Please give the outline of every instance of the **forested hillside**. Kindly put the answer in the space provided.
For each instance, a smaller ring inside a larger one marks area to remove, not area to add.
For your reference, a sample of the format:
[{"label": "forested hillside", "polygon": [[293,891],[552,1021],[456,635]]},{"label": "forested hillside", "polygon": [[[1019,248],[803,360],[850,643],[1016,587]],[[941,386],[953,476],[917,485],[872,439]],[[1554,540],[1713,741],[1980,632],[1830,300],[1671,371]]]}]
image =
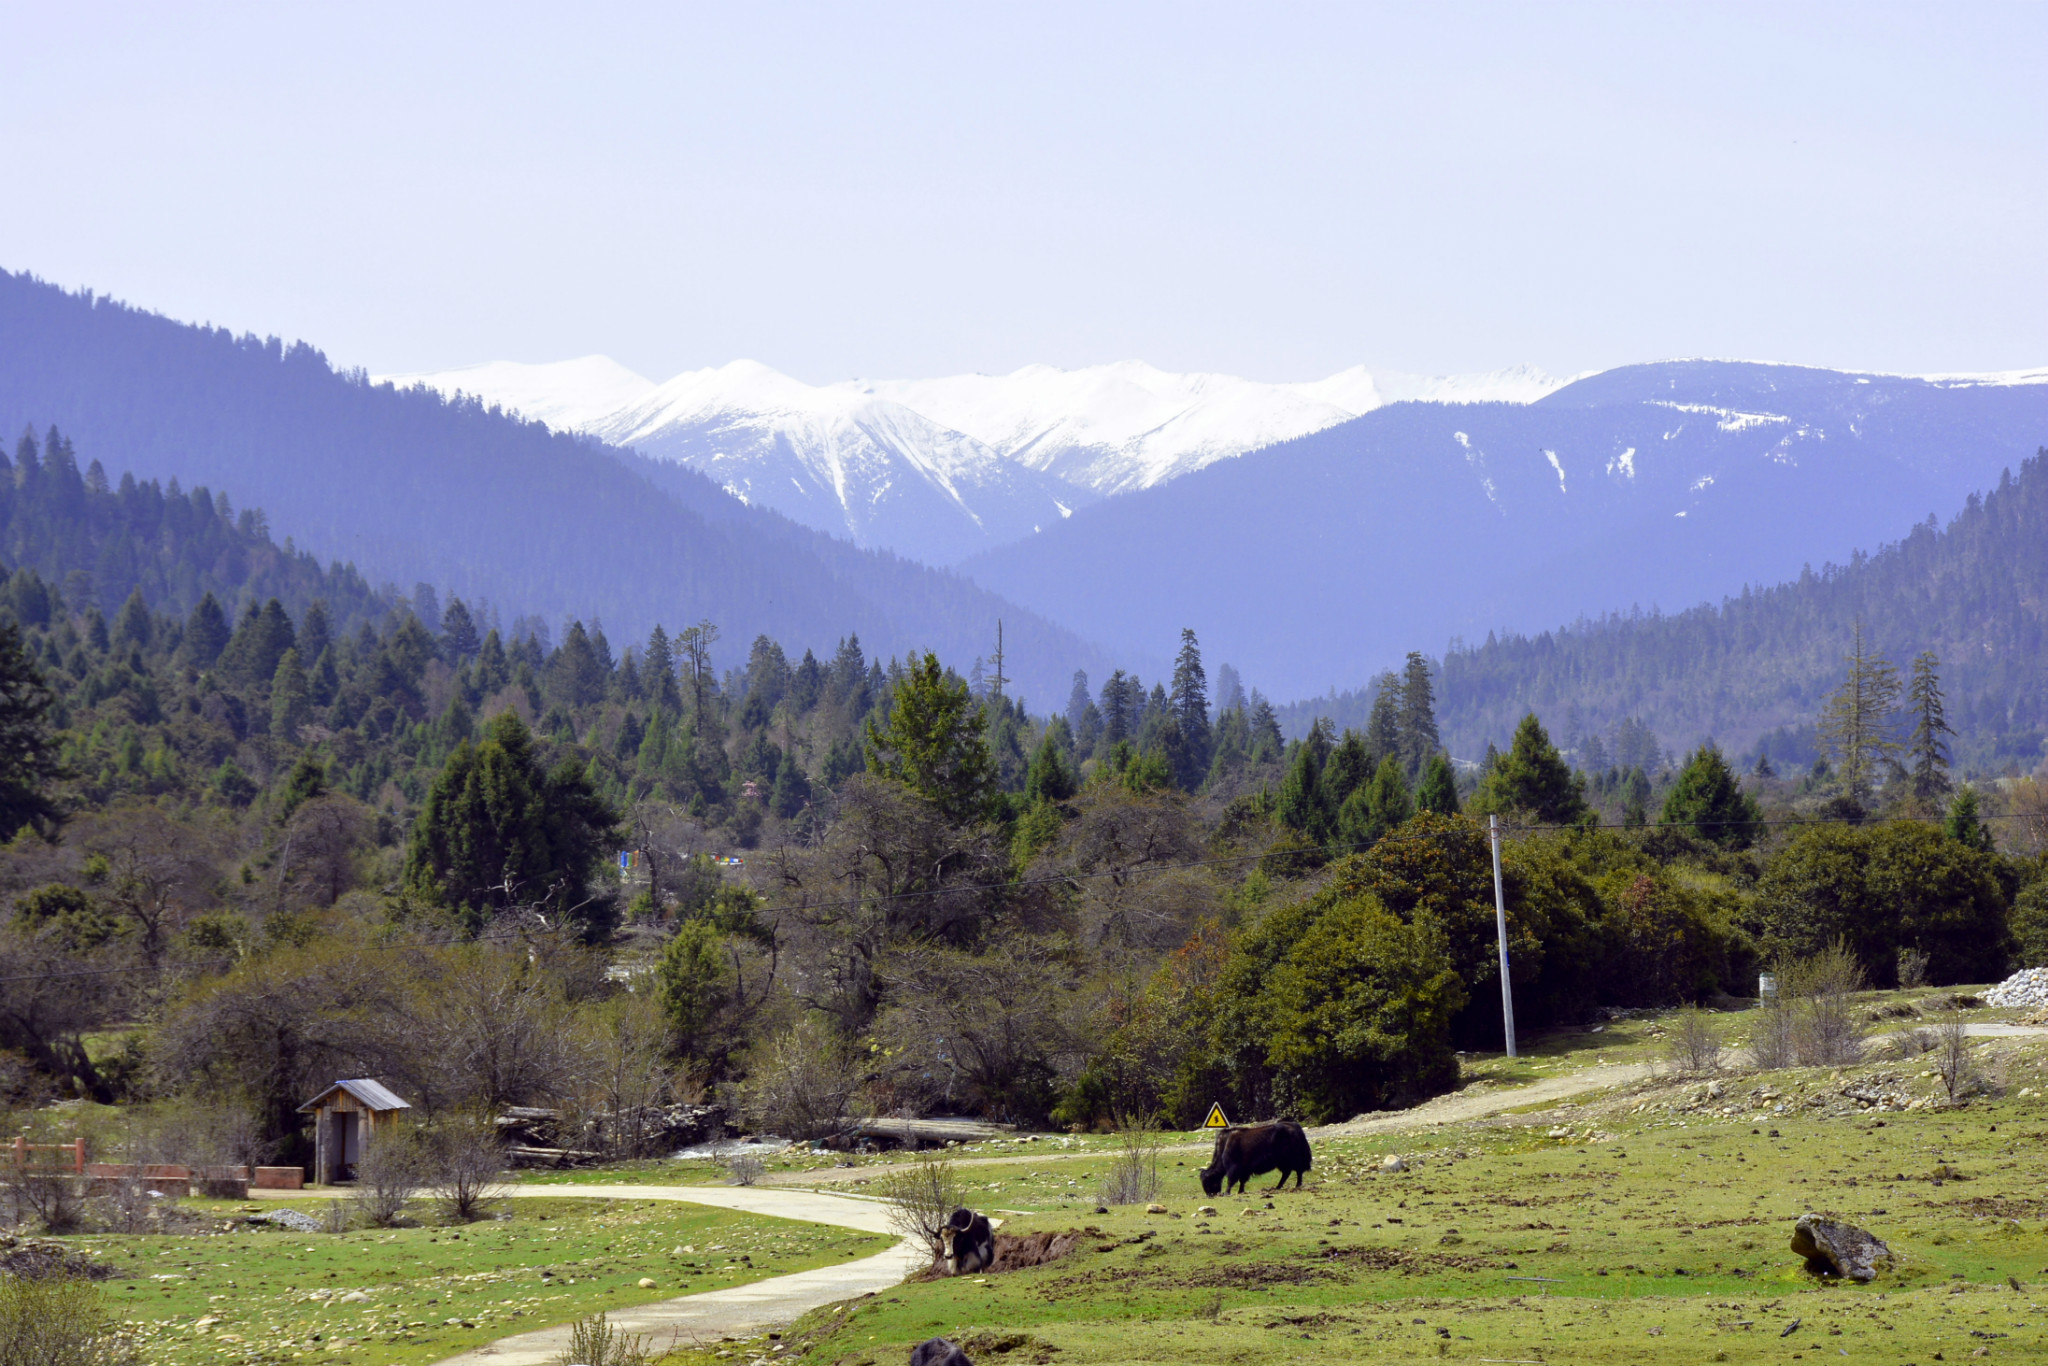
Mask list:
[{"label": "forested hillside", "polygon": [[1458,1075],[1454,1049],[1493,1047],[1500,1030],[1491,851],[1477,813],[1502,813],[1516,832],[1502,859],[1518,1018],[1528,1030],[1753,984],[1757,965],[1847,942],[1870,977],[1977,981],[2048,954],[2048,797],[2017,784],[1985,820],[1936,751],[1912,785],[1735,779],[1717,752],[1693,753],[1675,780],[1614,773],[1584,784],[1531,716],[1475,783],[1457,781],[1439,744],[1433,669],[1419,653],[1377,688],[1363,727],[1284,744],[1273,709],[1224,665],[1211,680],[1191,630],[1162,678],[1072,676],[1061,714],[1031,715],[991,671],[868,651],[850,630],[820,653],[753,637],[742,668],[716,667],[714,621],[614,641],[594,622],[572,621],[552,645],[526,616],[504,631],[459,595],[370,593],[353,573],[271,545],[260,517],[213,493],[107,476],[54,432],[18,445],[0,492],[10,570],[0,593],[0,1021],[0,1101],[31,1107],[30,1128],[74,1121],[37,1104],[65,1095],[203,1118],[174,1132],[179,1157],[303,1160],[302,1100],[334,1075],[383,1077],[433,1122],[490,1106],[547,1104],[590,1119],[579,1142],[626,1156],[645,1153],[637,1106],[714,1095],[757,1131],[820,1138],[850,1114],[965,1111],[1040,1124],[1192,1123],[1218,1097],[1236,1114],[1337,1118],[1441,1090]]},{"label": "forested hillside", "polygon": [[1634,717],[1676,751],[1711,735],[1737,753],[1772,735],[1778,760],[1811,758],[1811,730],[1826,695],[1840,684],[1858,622],[1868,643],[1902,670],[1919,653],[1931,650],[1941,662],[1959,759],[1984,769],[2029,771],[2042,760],[2048,733],[2048,452],[2026,460],[1942,527],[1931,517],[1899,541],[1773,587],[1749,589],[1718,604],[1673,614],[1616,614],[1533,636],[1491,635],[1483,645],[1447,653],[1442,666],[1441,699],[1443,733],[1457,754],[1477,756],[1489,742],[1503,745],[1520,716],[1534,709],[1563,737],[1608,734]]},{"label": "forested hillside", "polygon": [[424,391],[397,391],[333,369],[313,347],[182,324],[89,294],[71,294],[25,275],[0,273],[0,430],[57,425],[75,441],[82,458],[162,481],[229,489],[318,556],[352,562],[374,582],[430,582],[443,591],[551,621],[590,616],[638,638],[657,621],[720,620],[729,645],[765,633],[794,647],[824,650],[850,630],[888,654],[929,647],[961,661],[992,652],[997,619],[1004,620],[1008,672],[1028,694],[1058,695],[1073,667],[1100,668],[1101,656],[1069,632],[955,577],[883,554],[864,552],[733,499],[700,475]]}]

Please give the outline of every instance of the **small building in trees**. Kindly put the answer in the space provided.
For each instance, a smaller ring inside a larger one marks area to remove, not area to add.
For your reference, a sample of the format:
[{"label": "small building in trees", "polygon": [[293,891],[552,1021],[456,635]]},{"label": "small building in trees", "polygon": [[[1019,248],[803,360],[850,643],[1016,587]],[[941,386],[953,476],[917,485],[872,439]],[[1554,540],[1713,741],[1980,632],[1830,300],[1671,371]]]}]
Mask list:
[{"label": "small building in trees", "polygon": [[315,1136],[314,1180],[322,1184],[352,1180],[365,1143],[397,1126],[410,1105],[375,1079],[339,1080],[300,1108],[300,1113],[314,1116]]}]

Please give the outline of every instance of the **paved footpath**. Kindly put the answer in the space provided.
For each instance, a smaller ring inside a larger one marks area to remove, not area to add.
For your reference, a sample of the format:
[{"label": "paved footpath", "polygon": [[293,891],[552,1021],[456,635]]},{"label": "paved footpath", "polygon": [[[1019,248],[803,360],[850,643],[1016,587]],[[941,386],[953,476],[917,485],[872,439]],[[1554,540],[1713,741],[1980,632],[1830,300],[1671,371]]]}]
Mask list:
[{"label": "paved footpath", "polygon": [[[783,1326],[819,1306],[892,1287],[930,1261],[930,1251],[908,1239],[885,1252],[846,1263],[766,1279],[742,1286],[711,1291],[609,1312],[606,1317],[617,1330],[648,1336],[656,1349],[674,1343],[707,1342]],[[629,1200],[675,1200],[874,1233],[892,1233],[887,1208],[879,1202],[805,1191],[752,1188],[607,1185],[537,1185],[512,1188],[514,1197],[544,1198],[581,1197]],[[445,1360],[445,1366],[543,1366],[568,1350],[570,1330],[567,1324],[501,1339]]]},{"label": "paved footpath", "polygon": [[[930,1252],[915,1240],[905,1240],[883,1253],[840,1264],[770,1278],[744,1285],[611,1311],[605,1316],[617,1330],[649,1337],[651,1346],[663,1351],[673,1344],[706,1343],[783,1326],[822,1305],[890,1288],[930,1262]],[[872,1233],[892,1234],[887,1206],[878,1201],[801,1190],[717,1187],[564,1184],[512,1186],[506,1193],[511,1198],[576,1198],[679,1201]],[[565,1324],[500,1339],[444,1360],[439,1366],[542,1366],[559,1358],[569,1347],[570,1325]],[[269,1197],[325,1194],[324,1192],[261,1192]]]}]

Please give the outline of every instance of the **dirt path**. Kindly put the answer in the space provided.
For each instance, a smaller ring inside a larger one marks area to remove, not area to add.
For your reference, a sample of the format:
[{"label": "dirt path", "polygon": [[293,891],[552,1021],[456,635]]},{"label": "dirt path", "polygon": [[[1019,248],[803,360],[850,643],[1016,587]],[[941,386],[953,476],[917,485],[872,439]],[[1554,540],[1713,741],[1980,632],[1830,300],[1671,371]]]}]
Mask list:
[{"label": "dirt path", "polygon": [[1563,1100],[1581,1094],[1637,1082],[1651,1075],[1648,1064],[1609,1064],[1518,1086],[1484,1089],[1470,1088],[1441,1096],[1406,1110],[1373,1114],[1310,1131],[1317,1136],[1342,1136],[1395,1132],[1480,1119],[1523,1106]]},{"label": "dirt path", "polygon": [[[707,1342],[781,1326],[822,1305],[889,1288],[930,1261],[929,1251],[907,1240],[882,1253],[843,1264],[770,1278],[750,1284],[608,1312],[607,1319],[621,1331],[649,1336],[653,1347],[664,1350],[672,1343]],[[516,1198],[590,1197],[629,1200],[674,1200],[870,1232],[891,1233],[887,1208],[879,1203],[820,1193],[739,1188],[608,1185],[514,1187],[509,1193]],[[567,1324],[504,1338],[444,1360],[439,1366],[540,1366],[567,1351],[570,1333]]]},{"label": "dirt path", "polygon": [[[1442,1096],[1406,1110],[1379,1113],[1310,1130],[1314,1136],[1341,1136],[1402,1131],[1485,1118],[1512,1108],[1566,1099],[1579,1094],[1636,1082],[1652,1075],[1649,1065],[1612,1064],[1513,1087],[1467,1089]],[[769,1185],[807,1187],[876,1177],[912,1169],[911,1163],[900,1162],[775,1174],[765,1179]],[[1080,1152],[1020,1150],[1009,1155],[953,1159],[956,1169],[1021,1162],[1052,1163],[1104,1156],[1103,1149]],[[1209,1137],[1169,1143],[1160,1150],[1167,1153],[1208,1152],[1213,1144]]]}]

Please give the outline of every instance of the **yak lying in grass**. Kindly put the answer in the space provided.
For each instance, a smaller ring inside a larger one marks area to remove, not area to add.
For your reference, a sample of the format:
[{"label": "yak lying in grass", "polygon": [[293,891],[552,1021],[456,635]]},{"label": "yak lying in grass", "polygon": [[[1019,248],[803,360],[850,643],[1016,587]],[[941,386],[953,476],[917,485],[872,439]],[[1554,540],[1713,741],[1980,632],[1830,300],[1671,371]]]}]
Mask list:
[{"label": "yak lying in grass", "polygon": [[940,1231],[941,1257],[948,1275],[973,1274],[987,1269],[995,1260],[994,1233],[987,1217],[961,1207],[953,1211]]},{"label": "yak lying in grass", "polygon": [[1210,1165],[1199,1174],[1204,1193],[1212,1197],[1235,1186],[1242,1193],[1249,1178],[1277,1170],[1281,1175],[1276,1191],[1284,1187],[1290,1174],[1295,1178],[1298,1190],[1312,1163],[1311,1148],[1299,1123],[1285,1120],[1226,1129],[1218,1135]]}]

